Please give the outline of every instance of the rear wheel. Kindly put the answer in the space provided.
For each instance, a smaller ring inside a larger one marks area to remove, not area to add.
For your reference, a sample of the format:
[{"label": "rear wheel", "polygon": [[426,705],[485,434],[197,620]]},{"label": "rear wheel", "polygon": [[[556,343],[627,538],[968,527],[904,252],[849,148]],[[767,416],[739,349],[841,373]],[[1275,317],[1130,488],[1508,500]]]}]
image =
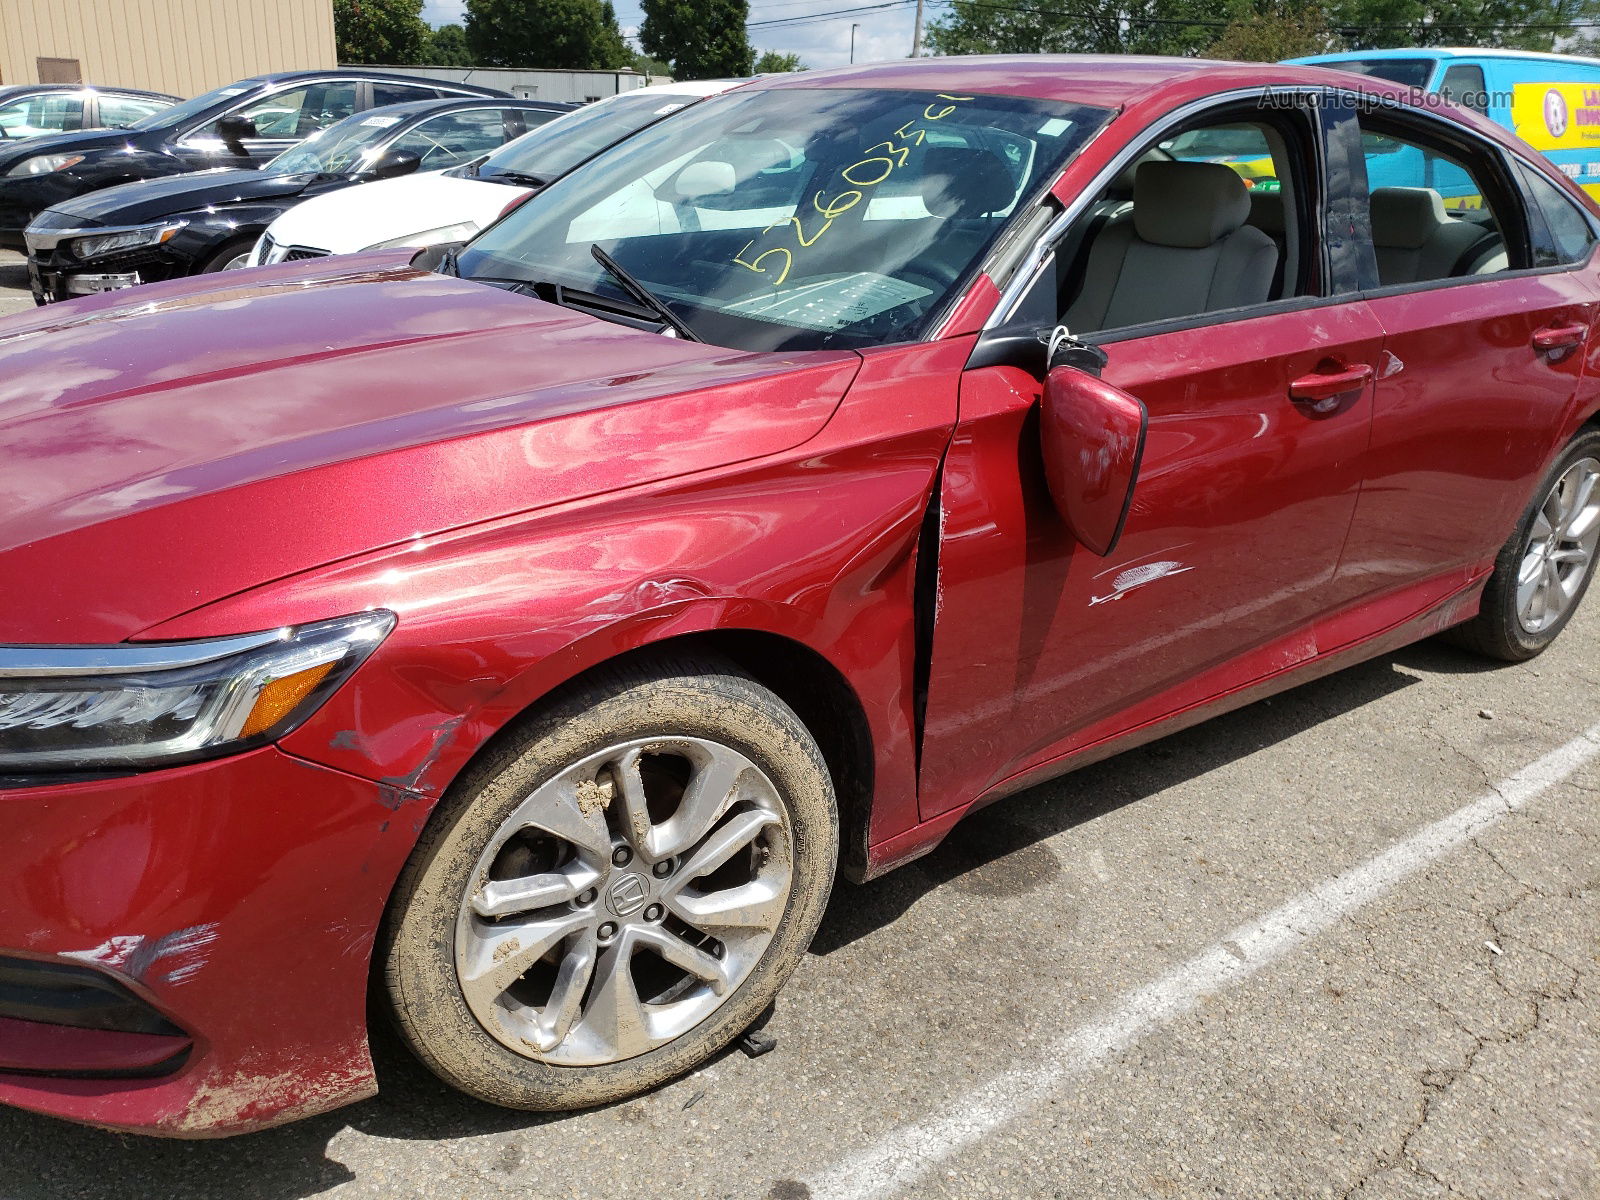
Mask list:
[{"label": "rear wheel", "polygon": [[1532,658],[1552,643],[1574,614],[1591,581],[1600,544],[1600,432],[1589,431],[1576,438],[1545,475],[1517,529],[1502,550],[1484,592],[1478,617],[1451,632],[1455,641],[1491,657],[1513,662]]},{"label": "rear wheel", "polygon": [[573,1108],[615,1100],[657,1085],[701,1063],[750,1025],[769,1004],[812,938],[829,892],[837,849],[837,816],[830,780],[815,744],[793,713],[774,695],[732,669],[707,664],[612,674],[569,696],[473,768],[436,812],[397,888],[385,934],[385,979],[399,1029],[416,1053],[447,1082],[492,1103],[528,1109]]}]

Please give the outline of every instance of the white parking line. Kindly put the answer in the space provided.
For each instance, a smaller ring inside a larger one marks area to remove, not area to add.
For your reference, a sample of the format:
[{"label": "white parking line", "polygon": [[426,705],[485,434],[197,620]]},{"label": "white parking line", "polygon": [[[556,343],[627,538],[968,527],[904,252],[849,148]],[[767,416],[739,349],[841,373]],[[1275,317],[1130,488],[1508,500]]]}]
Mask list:
[{"label": "white parking line", "polygon": [[1005,1073],[974,1091],[950,1098],[955,1111],[896,1129],[859,1154],[808,1180],[813,1200],[861,1200],[893,1194],[987,1134],[1050,1097],[1063,1081],[1117,1054],[1153,1028],[1194,1008],[1206,995],[1244,979],[1354,911],[1378,899],[1418,869],[1462,845],[1565,779],[1600,753],[1599,724],[1494,786],[1492,792],[1422,829],[1392,847],[1224,936],[1205,950],[1144,987],[1127,994],[1105,1015],[1058,1038],[1033,1066]]}]

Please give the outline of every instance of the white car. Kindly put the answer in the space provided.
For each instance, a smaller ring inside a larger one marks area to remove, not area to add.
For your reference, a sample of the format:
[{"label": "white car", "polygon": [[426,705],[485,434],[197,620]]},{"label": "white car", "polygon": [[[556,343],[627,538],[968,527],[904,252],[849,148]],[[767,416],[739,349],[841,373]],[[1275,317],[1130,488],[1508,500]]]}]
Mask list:
[{"label": "white car", "polygon": [[400,246],[425,246],[468,239],[528,195],[589,158],[675,110],[736,87],[745,80],[716,80],[661,84],[625,92],[579,109],[504,145],[476,165],[370,183],[316,197],[288,210],[268,227],[253,249],[248,265],[264,265],[290,260]]}]

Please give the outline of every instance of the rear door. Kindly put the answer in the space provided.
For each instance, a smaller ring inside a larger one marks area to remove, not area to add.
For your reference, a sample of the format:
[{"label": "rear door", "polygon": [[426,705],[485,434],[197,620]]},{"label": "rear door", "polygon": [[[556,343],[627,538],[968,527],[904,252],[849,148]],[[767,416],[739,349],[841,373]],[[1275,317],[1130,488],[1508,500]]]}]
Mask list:
[{"label": "rear door", "polygon": [[[940,552],[922,756],[922,816],[931,817],[1055,758],[1088,748],[1310,658],[1318,650],[1307,629],[1324,607],[1359,492],[1382,331],[1363,302],[1332,295],[1319,216],[1326,211],[1317,125],[1303,106],[1222,112],[1170,132],[1156,158],[1197,152],[1253,181],[1253,243],[1278,242],[1279,266],[1254,303],[1130,325],[1073,329],[1107,350],[1104,379],[1143,401],[1149,415],[1143,462],[1121,543],[1103,559],[1076,542],[1051,507],[1038,459],[1039,374],[1008,363],[972,366],[962,378],[960,419],[942,479]],[[1054,314],[1083,312],[1083,296],[1120,282],[1101,278],[1095,242],[1132,220],[1137,239],[1119,271],[1146,272],[1126,303],[1156,307],[1193,284],[1186,262],[1205,270],[1206,250],[1183,251],[1138,237],[1141,191],[1119,197],[1115,179],[1055,248],[1056,274],[1043,276]]]},{"label": "rear door", "polygon": [[[1551,436],[1574,396],[1595,311],[1594,291],[1580,264],[1588,259],[1593,240],[1586,217],[1551,184],[1449,121],[1385,107],[1362,114],[1346,127],[1360,135],[1362,158],[1384,183],[1370,192],[1374,283],[1366,298],[1385,333],[1385,369],[1378,384],[1366,484],[1357,508],[1343,569],[1346,585],[1365,597],[1419,588],[1409,607],[1420,610],[1487,568],[1525,505],[1536,477],[1552,451]],[[1566,246],[1558,248],[1530,187],[1543,187],[1566,231]],[[1415,168],[1409,178],[1397,179],[1386,164],[1403,159]]]}]

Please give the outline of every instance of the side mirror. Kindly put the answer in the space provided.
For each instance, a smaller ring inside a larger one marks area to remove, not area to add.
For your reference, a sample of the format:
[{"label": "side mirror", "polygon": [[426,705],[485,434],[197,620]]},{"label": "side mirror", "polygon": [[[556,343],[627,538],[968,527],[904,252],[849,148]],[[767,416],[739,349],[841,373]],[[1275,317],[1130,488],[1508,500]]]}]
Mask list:
[{"label": "side mirror", "polygon": [[392,178],[414,173],[421,165],[421,158],[416,152],[398,148],[389,148],[364,173],[373,180]]},{"label": "side mirror", "polygon": [[241,142],[245,139],[258,137],[258,132],[255,122],[249,118],[236,113],[219,118],[215,124],[216,134],[232,149],[242,153]]},{"label": "side mirror", "polygon": [[1066,338],[1052,353],[1042,396],[1040,435],[1046,483],[1056,509],[1076,537],[1090,551],[1103,557],[1111,554],[1120,539],[1139,472],[1148,421],[1147,411],[1142,401],[1096,377],[1106,358],[1101,349]]}]

